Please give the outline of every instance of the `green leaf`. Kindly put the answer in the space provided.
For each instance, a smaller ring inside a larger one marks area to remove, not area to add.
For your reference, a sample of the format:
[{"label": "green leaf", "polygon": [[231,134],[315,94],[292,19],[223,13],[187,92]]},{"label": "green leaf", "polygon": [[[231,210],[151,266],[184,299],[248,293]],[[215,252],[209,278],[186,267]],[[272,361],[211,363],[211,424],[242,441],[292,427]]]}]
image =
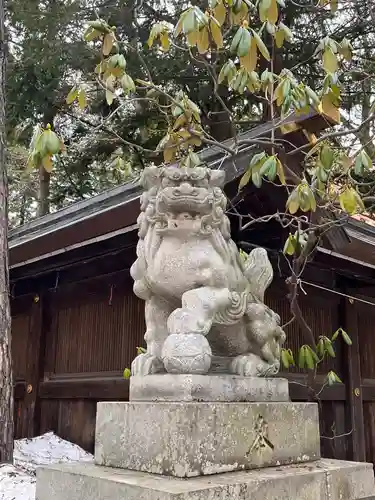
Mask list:
[{"label": "green leaf", "polygon": [[362,150],[360,154],[362,163],[364,167],[364,168],[369,169],[372,167],[372,161],[368,154],[367,155],[366,151]]},{"label": "green leaf", "polygon": [[347,332],[342,329],[341,330],[341,334],[344,341],[348,346],[350,346],[352,345],[352,341],[348,334],[347,333]]},{"label": "green leaf", "polygon": [[143,354],[145,354],[147,352],[145,348],[141,347],[138,347],[136,348],[137,352],[138,355]]},{"label": "green leaf", "polygon": [[320,337],[316,347],[317,352],[319,356],[323,359],[325,352],[324,338],[322,337]]},{"label": "green leaf", "polygon": [[258,188],[260,188],[262,184],[262,178],[258,170],[253,170],[252,175],[252,181],[254,185]]},{"label": "green leaf", "polygon": [[284,349],[282,349],[281,352],[281,359],[284,366],[287,370],[290,366],[290,360],[287,351]]},{"label": "green leaf", "polygon": [[305,353],[306,365],[308,369],[312,370],[315,368],[315,364],[313,355],[310,346],[304,346]]},{"label": "green leaf", "polygon": [[288,349],[287,353],[289,358],[289,361],[291,366],[295,366],[295,362],[293,353],[291,349]]},{"label": "green leaf", "polygon": [[330,387],[336,383],[336,378],[334,372],[331,371],[327,374],[326,381]]},{"label": "green leaf", "polygon": [[337,357],[336,356],[331,340],[326,337],[324,337],[324,344],[325,350],[328,354],[330,356],[333,358]]},{"label": "green leaf", "polygon": [[293,215],[294,214],[299,210],[300,206],[299,194],[297,188],[293,190],[288,199],[286,205],[287,210]]},{"label": "green leaf", "polygon": [[251,37],[250,33],[247,29],[243,28],[242,29],[242,34],[240,42],[237,48],[237,53],[238,57],[244,57],[249,52],[251,44]]},{"label": "green leaf", "polygon": [[331,341],[334,342],[338,337],[341,332],[342,329],[340,328],[336,330],[332,336]]},{"label": "green leaf", "polygon": [[233,38],[230,48],[230,51],[233,53],[237,53],[238,49],[238,47],[240,43],[244,29],[245,28],[240,27]]},{"label": "green leaf", "polygon": [[234,62],[230,59],[223,65],[223,66],[219,74],[218,79],[218,83],[220,84],[224,82],[227,79],[228,83],[233,79],[236,73],[236,67]]},{"label": "green leaf", "polygon": [[123,374],[123,378],[125,379],[129,379],[131,375],[131,370],[129,368],[125,368]]},{"label": "green leaf", "polygon": [[266,153],[264,152],[260,152],[262,153],[258,153],[253,156],[250,162],[250,167],[253,167],[262,161],[266,157]]},{"label": "green leaf", "polygon": [[133,79],[126,73],[125,72],[120,81],[121,86],[125,93],[129,93],[134,92],[136,88]]},{"label": "green leaf", "polygon": [[300,369],[304,369],[306,366],[306,353],[304,347],[306,346],[302,346],[299,351],[298,366]]},{"label": "green leaf", "polygon": [[80,109],[83,110],[86,108],[87,104],[87,98],[85,90],[82,87],[79,92],[78,100]]},{"label": "green leaf", "polygon": [[263,162],[259,172],[261,176],[262,176],[268,173],[270,169],[274,166],[276,167],[276,160],[275,156],[270,156]]},{"label": "green leaf", "polygon": [[320,155],[320,160],[324,168],[328,170],[332,167],[334,157],[334,153],[332,149],[331,149],[329,145],[324,144],[321,150]]},{"label": "green leaf", "polygon": [[267,61],[270,61],[270,55],[268,50],[266,46],[259,35],[253,30],[251,30],[255,39],[257,46],[259,50],[263,56]]},{"label": "green leaf", "polygon": [[285,255],[290,255],[290,256],[294,255],[294,254],[296,250],[297,242],[295,238],[292,234],[289,234],[289,236],[285,243],[284,247],[283,252]]}]

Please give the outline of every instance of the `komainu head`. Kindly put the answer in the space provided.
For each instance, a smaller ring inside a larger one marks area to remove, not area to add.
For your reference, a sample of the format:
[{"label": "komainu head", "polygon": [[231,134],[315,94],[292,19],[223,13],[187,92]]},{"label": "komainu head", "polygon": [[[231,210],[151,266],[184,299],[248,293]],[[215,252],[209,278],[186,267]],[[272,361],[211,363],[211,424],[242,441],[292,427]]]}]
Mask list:
[{"label": "komainu head", "polygon": [[218,209],[224,211],[226,206],[226,199],[222,189],[224,185],[225,175],[224,171],[212,170],[206,167],[185,168],[183,167],[172,166],[160,168],[154,167],[149,167],[144,170],[142,181],[143,186],[146,192],[143,199],[144,205],[152,200],[156,213],[172,214],[176,216],[180,214],[185,214],[194,217],[200,217],[209,214]]}]

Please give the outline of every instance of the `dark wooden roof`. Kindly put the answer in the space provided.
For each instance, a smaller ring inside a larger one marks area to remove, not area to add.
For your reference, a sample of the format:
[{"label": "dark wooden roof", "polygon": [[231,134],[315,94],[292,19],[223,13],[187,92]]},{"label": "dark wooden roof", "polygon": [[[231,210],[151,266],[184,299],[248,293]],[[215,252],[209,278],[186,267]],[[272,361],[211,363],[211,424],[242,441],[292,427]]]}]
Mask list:
[{"label": "dark wooden roof", "polygon": [[[10,263],[11,269],[75,249],[80,246],[90,244],[134,230],[136,226],[136,221],[139,211],[139,198],[141,190],[138,183],[128,183],[86,200],[74,204],[57,212],[42,217],[9,232]],[[211,147],[201,151],[201,158],[211,167],[219,167],[225,169],[228,183],[241,176],[246,169],[255,149],[254,145],[250,145],[235,157],[224,159],[223,150],[217,147]],[[327,128],[329,124],[326,118],[314,112],[305,115],[292,116],[284,123],[295,123],[300,127],[315,133]],[[269,135],[273,127],[272,123],[267,123],[240,135],[240,140],[249,140]],[[293,131],[289,140],[302,144],[307,141],[304,134]],[[334,241],[342,240],[347,243],[344,231],[338,229]],[[234,143],[231,139],[222,144],[230,146]]]}]

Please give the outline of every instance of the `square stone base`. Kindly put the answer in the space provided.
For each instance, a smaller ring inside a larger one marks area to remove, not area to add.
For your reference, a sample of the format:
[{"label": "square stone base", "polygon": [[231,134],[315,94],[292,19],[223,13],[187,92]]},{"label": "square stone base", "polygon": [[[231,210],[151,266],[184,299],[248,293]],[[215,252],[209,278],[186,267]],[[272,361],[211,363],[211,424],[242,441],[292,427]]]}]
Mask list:
[{"label": "square stone base", "polygon": [[95,461],[100,465],[180,477],[189,477],[278,465],[305,462],[320,458],[320,442],[318,418],[318,405],[311,403],[164,403],[121,402],[107,403],[98,403],[97,414]]},{"label": "square stone base", "polygon": [[167,401],[176,402],[180,401],[193,402],[262,402],[267,401],[284,402],[289,401],[289,393],[288,380],[281,378],[265,378],[255,377],[249,378],[227,374],[223,375],[183,375],[162,374],[158,375],[140,376],[130,377],[130,401]]},{"label": "square stone base", "polygon": [[357,500],[375,495],[373,468],[371,464],[336,461],[323,459],[318,462],[243,472],[229,473],[208,477],[183,479],[160,476],[138,472],[105,468],[89,464],[56,465],[47,468],[43,467],[37,470],[36,500],[192,500],[344,500]]}]

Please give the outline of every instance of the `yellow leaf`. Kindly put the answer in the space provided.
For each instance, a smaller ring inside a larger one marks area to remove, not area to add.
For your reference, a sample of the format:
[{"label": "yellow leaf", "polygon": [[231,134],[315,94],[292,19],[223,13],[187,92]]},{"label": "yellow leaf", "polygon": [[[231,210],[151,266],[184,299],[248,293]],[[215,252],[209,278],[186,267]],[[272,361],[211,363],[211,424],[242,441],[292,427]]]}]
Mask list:
[{"label": "yellow leaf", "polygon": [[328,47],[324,50],[323,55],[323,67],[327,73],[328,73],[332,74],[336,72],[338,68],[338,61],[337,57],[333,52],[331,48]]},{"label": "yellow leaf", "polygon": [[176,148],[169,145],[164,149],[163,154],[165,163],[171,163],[175,157],[176,153]]},{"label": "yellow leaf", "polygon": [[199,32],[197,31],[192,31],[187,34],[187,39],[189,46],[193,46],[197,45],[199,36]]},{"label": "yellow leaf", "polygon": [[155,34],[153,29],[152,29],[149,36],[147,43],[149,48],[151,48],[154,42],[155,38]]},{"label": "yellow leaf", "polygon": [[331,12],[334,13],[337,11],[338,7],[338,0],[330,0],[330,4]]},{"label": "yellow leaf", "polygon": [[107,89],[106,92],[106,101],[109,106],[113,103],[115,95],[111,90]]},{"label": "yellow leaf", "polygon": [[356,197],[352,188],[346,188],[339,196],[339,200],[342,210],[346,212],[351,215],[355,213],[357,206],[357,202]]},{"label": "yellow leaf", "polygon": [[291,122],[293,123],[290,123],[280,126],[280,130],[284,135],[300,130],[301,127],[295,122]]},{"label": "yellow leaf", "polygon": [[79,93],[79,106],[81,110],[85,109],[87,105],[87,98],[85,90],[82,87]]},{"label": "yellow leaf", "polygon": [[344,172],[348,172],[348,170],[352,167],[353,163],[353,158],[351,158],[345,154],[342,157],[341,161]]},{"label": "yellow leaf", "polygon": [[124,70],[122,68],[118,67],[113,67],[115,68],[111,68],[110,73],[116,77],[121,77],[124,72]]},{"label": "yellow leaf", "polygon": [[84,35],[84,40],[88,42],[92,41],[96,38],[99,38],[102,34],[101,32],[90,27],[86,30],[86,31]]},{"label": "yellow leaf", "polygon": [[285,174],[284,171],[283,166],[279,158],[277,158],[277,174],[279,178],[281,184],[284,185],[286,184]]},{"label": "yellow leaf", "polygon": [[238,192],[242,190],[249,182],[252,174],[252,170],[253,169],[249,168],[247,170],[241,178],[238,187]]},{"label": "yellow leaf", "polygon": [[214,12],[215,19],[219,22],[220,25],[223,25],[225,21],[227,11],[225,6],[223,2],[221,2],[215,7]]},{"label": "yellow leaf", "polygon": [[332,119],[335,123],[339,124],[341,121],[340,112],[339,108],[334,105],[329,95],[330,94],[327,94],[323,96],[321,103],[318,109],[323,114],[327,116]]},{"label": "yellow leaf", "polygon": [[257,46],[256,42],[254,38],[252,38],[251,42],[250,49],[246,55],[246,56],[240,58],[240,64],[250,73],[256,69],[257,63]]},{"label": "yellow leaf", "polygon": [[66,99],[66,103],[69,105],[73,103],[77,97],[78,95],[78,89],[75,87],[73,87],[70,91]]},{"label": "yellow leaf", "polygon": [[169,50],[170,46],[170,42],[167,30],[160,35],[161,49],[166,52]]},{"label": "yellow leaf", "polygon": [[182,13],[175,27],[174,32],[174,36],[176,37],[182,32],[183,22],[185,16],[187,12],[186,11]]},{"label": "yellow leaf", "polygon": [[110,53],[113,47],[114,43],[114,35],[111,31],[111,33],[106,34],[105,38],[104,38],[102,51],[104,56],[108,56]]},{"label": "yellow leaf", "polygon": [[223,47],[223,38],[220,26],[213,20],[211,20],[210,25],[211,32],[212,38],[217,48],[219,49]]},{"label": "yellow leaf", "polygon": [[297,189],[295,189],[290,195],[287,201],[286,207],[292,215],[296,213],[299,209],[300,205],[299,196]]},{"label": "yellow leaf", "polygon": [[260,36],[253,30],[252,31],[252,32],[256,42],[256,44],[260,52],[267,61],[270,61],[270,55],[268,50],[266,46]]},{"label": "yellow leaf", "polygon": [[242,2],[241,7],[239,12],[235,13],[231,10],[230,17],[231,23],[235,25],[242,25],[242,23],[246,20],[248,20],[248,6],[244,3],[246,2]]},{"label": "yellow leaf", "polygon": [[285,38],[285,34],[283,30],[277,30],[275,34],[275,40],[277,48],[281,48],[283,46]]},{"label": "yellow leaf", "polygon": [[282,103],[284,99],[283,90],[283,81],[281,81],[277,86],[274,92],[273,99],[273,100],[277,102],[277,106],[281,106]]},{"label": "yellow leaf", "polygon": [[174,124],[172,128],[173,131],[175,131],[186,125],[186,116],[185,114],[181,114],[177,119]]},{"label": "yellow leaf", "polygon": [[268,21],[272,24],[276,24],[278,19],[278,9],[277,0],[272,0],[271,3],[271,5],[268,10],[267,15]]},{"label": "yellow leaf", "polygon": [[198,51],[201,55],[207,52],[209,47],[209,36],[208,29],[205,27],[199,31],[197,39],[197,45]]},{"label": "yellow leaf", "polygon": [[308,140],[310,145],[315,145],[317,141],[317,138],[315,134],[305,129],[303,129],[303,133]]},{"label": "yellow leaf", "polygon": [[51,173],[53,168],[53,166],[52,157],[49,155],[45,155],[42,160],[42,164],[45,170],[49,173]]}]

